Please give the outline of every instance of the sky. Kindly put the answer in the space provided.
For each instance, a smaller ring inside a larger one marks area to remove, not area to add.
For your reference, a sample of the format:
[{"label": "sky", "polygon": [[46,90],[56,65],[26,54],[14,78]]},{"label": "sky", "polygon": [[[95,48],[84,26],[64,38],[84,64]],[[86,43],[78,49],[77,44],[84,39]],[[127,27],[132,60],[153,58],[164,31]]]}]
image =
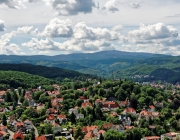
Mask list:
[{"label": "sky", "polygon": [[90,53],[108,50],[116,50],[130,52],[144,52],[160,54],[166,54],[176,56],[180,55],[180,36],[178,33],[180,30],[180,0],[0,0],[0,54],[15,55],[53,55],[75,53]]}]

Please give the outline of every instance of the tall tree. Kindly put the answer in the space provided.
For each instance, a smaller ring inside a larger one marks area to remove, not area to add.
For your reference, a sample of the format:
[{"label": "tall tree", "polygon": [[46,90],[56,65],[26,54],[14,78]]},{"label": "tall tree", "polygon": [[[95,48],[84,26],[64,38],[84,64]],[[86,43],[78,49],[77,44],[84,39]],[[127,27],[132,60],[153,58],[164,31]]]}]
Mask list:
[{"label": "tall tree", "polygon": [[2,119],[2,123],[5,127],[7,124],[7,119],[5,114],[4,113]]}]

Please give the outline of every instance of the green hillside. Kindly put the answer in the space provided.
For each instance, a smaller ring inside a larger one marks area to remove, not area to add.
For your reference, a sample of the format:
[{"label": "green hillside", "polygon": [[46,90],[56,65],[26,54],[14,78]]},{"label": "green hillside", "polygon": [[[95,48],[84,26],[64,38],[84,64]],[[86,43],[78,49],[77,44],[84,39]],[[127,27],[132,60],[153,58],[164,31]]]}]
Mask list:
[{"label": "green hillside", "polygon": [[51,80],[47,78],[45,78],[41,76],[34,75],[23,72],[13,71],[2,71],[1,69],[0,74],[0,89],[13,87],[14,88],[22,87],[25,88],[31,87],[33,88],[37,87],[41,85],[50,85],[54,83],[58,83],[57,81]]},{"label": "green hillside", "polygon": [[37,75],[52,79],[63,80],[65,78],[76,79],[81,78],[79,79],[86,78],[95,77],[93,76],[88,74],[84,74],[74,71],[60,68],[54,67],[48,67],[39,65],[23,64],[0,64],[0,70],[4,70],[8,71],[6,70],[17,71],[24,72]]}]

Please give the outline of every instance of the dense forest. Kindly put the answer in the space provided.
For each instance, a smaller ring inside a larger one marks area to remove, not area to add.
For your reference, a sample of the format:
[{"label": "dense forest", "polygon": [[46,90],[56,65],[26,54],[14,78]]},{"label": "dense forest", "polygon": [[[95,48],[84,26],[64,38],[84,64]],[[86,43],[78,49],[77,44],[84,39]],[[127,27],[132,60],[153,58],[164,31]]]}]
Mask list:
[{"label": "dense forest", "polygon": [[10,70],[13,71],[25,72],[31,74],[42,76],[47,78],[54,79],[61,81],[66,78],[73,79],[86,79],[88,77],[95,77],[95,76],[87,74],[80,73],[75,71],[65,69],[54,67],[48,67],[39,65],[23,64],[0,64],[0,70],[4,70],[6,71]]},{"label": "dense forest", "polygon": [[16,88],[20,87],[27,88],[36,88],[41,85],[50,85],[54,83],[60,83],[57,81],[53,80],[46,78],[45,78],[41,76],[29,74],[24,72],[12,71],[0,71],[0,88],[1,90],[9,88]]}]

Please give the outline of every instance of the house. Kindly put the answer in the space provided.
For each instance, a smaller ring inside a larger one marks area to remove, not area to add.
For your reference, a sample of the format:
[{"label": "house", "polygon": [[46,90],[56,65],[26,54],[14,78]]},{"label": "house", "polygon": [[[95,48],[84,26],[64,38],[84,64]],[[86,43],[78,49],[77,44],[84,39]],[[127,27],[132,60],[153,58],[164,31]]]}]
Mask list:
[{"label": "house", "polygon": [[5,94],[6,96],[6,91],[0,91],[0,98],[1,100],[4,96]]},{"label": "house", "polygon": [[13,114],[12,116],[8,117],[7,121],[10,125],[14,125],[16,123],[15,116]]},{"label": "house", "polygon": [[132,121],[131,120],[129,116],[128,118],[125,114],[121,114],[120,116],[119,114],[119,120],[123,122],[121,123],[125,126],[130,126]]},{"label": "house", "polygon": [[60,94],[59,90],[55,90],[51,92],[50,95],[52,97],[58,97],[56,96]]},{"label": "house", "polygon": [[76,108],[72,108],[67,111],[69,112],[67,113],[72,114],[72,111],[75,115],[76,114],[78,113],[78,109]]},{"label": "house", "polygon": [[149,112],[154,112],[155,111],[155,107],[152,105],[150,105],[148,109]]},{"label": "house", "polygon": [[125,126],[126,131],[127,130],[130,130],[134,128],[134,126]]},{"label": "house", "polygon": [[98,126],[85,126],[87,127],[83,127],[82,130],[83,133],[87,133],[91,131],[93,131],[93,132],[95,135],[98,131]]},{"label": "house", "polygon": [[45,108],[45,104],[41,103],[39,103],[36,108],[38,111]]},{"label": "house", "polygon": [[147,121],[151,118],[152,114],[147,110],[142,110],[139,114],[139,119],[142,119],[143,118],[147,120]]},{"label": "house", "polygon": [[148,136],[141,138],[141,140],[160,140],[160,137],[158,136]]},{"label": "house", "polygon": [[27,118],[24,122],[24,126],[27,132],[28,130],[28,132],[33,129],[33,123],[28,119]]},{"label": "house", "polygon": [[92,104],[89,102],[86,102],[82,103],[81,107],[85,108],[88,107],[92,107]]},{"label": "house", "polygon": [[21,131],[18,131],[18,132],[14,134],[13,139],[14,140],[24,140],[24,136]]},{"label": "house", "polygon": [[125,133],[125,127],[122,125],[111,125],[113,126],[109,129],[116,130],[123,133],[124,131]]},{"label": "house", "polygon": [[153,103],[155,107],[163,108],[164,106],[165,105],[161,102],[154,101]]},{"label": "house", "polygon": [[136,110],[135,109],[131,107],[127,107],[123,112],[123,114],[127,114],[128,113],[132,115],[135,115],[136,114]]},{"label": "house", "polygon": [[48,115],[46,118],[45,122],[50,123],[56,122],[55,121],[55,116],[53,115]]},{"label": "house", "polygon": [[32,100],[32,92],[30,91],[26,91],[25,96],[24,94],[24,99],[27,100]]},{"label": "house", "polygon": [[89,140],[90,139],[95,138],[95,133],[94,135],[93,131],[88,132],[86,135],[85,135],[83,140]]},{"label": "house", "polygon": [[89,99],[88,99],[83,96],[78,97],[85,103],[85,102],[89,102]]},{"label": "house", "polygon": [[88,89],[84,87],[85,88],[76,89],[79,91],[83,91],[83,92],[88,90]]},{"label": "house", "polygon": [[5,112],[5,108],[0,108],[0,113],[4,113]]},{"label": "house", "polygon": [[31,98],[28,98],[27,100],[29,104],[29,106],[33,107],[34,106],[36,105],[35,101]]},{"label": "house", "polygon": [[110,110],[117,110],[115,109],[119,108],[119,104],[115,101],[106,101],[105,103],[104,101],[103,108],[108,108]]},{"label": "house", "polygon": [[5,100],[0,98],[0,103],[3,103],[4,101]]},{"label": "house", "polygon": [[110,115],[111,117],[115,117],[120,116],[115,112],[111,112]]},{"label": "house", "polygon": [[97,140],[98,138],[99,140],[101,133],[103,137],[105,135],[103,134],[107,131],[103,130],[99,130],[97,136]]},{"label": "house", "polygon": [[0,131],[3,131],[8,132],[7,126],[0,126]]},{"label": "house", "polygon": [[7,134],[7,132],[3,131],[0,131],[0,140],[4,140],[4,136],[5,138]]},{"label": "house", "polygon": [[50,109],[47,109],[46,113],[49,114],[57,114],[58,112],[59,111],[53,108],[48,108]]},{"label": "house", "polygon": [[67,120],[66,115],[62,114],[61,114],[57,116],[57,120],[58,119],[60,124],[65,123]]},{"label": "house", "polygon": [[52,102],[62,103],[63,102],[63,98],[52,98],[51,101]]},{"label": "house", "polygon": [[113,123],[107,123],[102,125],[102,129],[106,130],[110,129],[113,125]]},{"label": "house", "polygon": [[119,107],[128,107],[130,104],[129,100],[124,100],[126,101],[121,101],[119,105],[121,106]]},{"label": "house", "polygon": [[47,140],[47,138],[43,135],[41,136],[39,136],[34,139],[36,140]]},{"label": "house", "polygon": [[100,99],[96,99],[95,101],[95,105],[103,105],[103,103],[104,101]]},{"label": "house", "polygon": [[25,127],[23,122],[16,122],[14,125],[15,131],[19,131],[24,132],[25,131]]},{"label": "house", "polygon": [[79,114],[75,114],[76,118],[76,119],[80,119],[84,118],[84,114],[83,114],[77,113]]},{"label": "house", "polygon": [[170,140],[177,140],[178,139],[179,140],[180,138],[180,133],[173,132],[169,132],[169,133],[162,134],[161,136],[161,140],[164,140],[168,138]]}]

